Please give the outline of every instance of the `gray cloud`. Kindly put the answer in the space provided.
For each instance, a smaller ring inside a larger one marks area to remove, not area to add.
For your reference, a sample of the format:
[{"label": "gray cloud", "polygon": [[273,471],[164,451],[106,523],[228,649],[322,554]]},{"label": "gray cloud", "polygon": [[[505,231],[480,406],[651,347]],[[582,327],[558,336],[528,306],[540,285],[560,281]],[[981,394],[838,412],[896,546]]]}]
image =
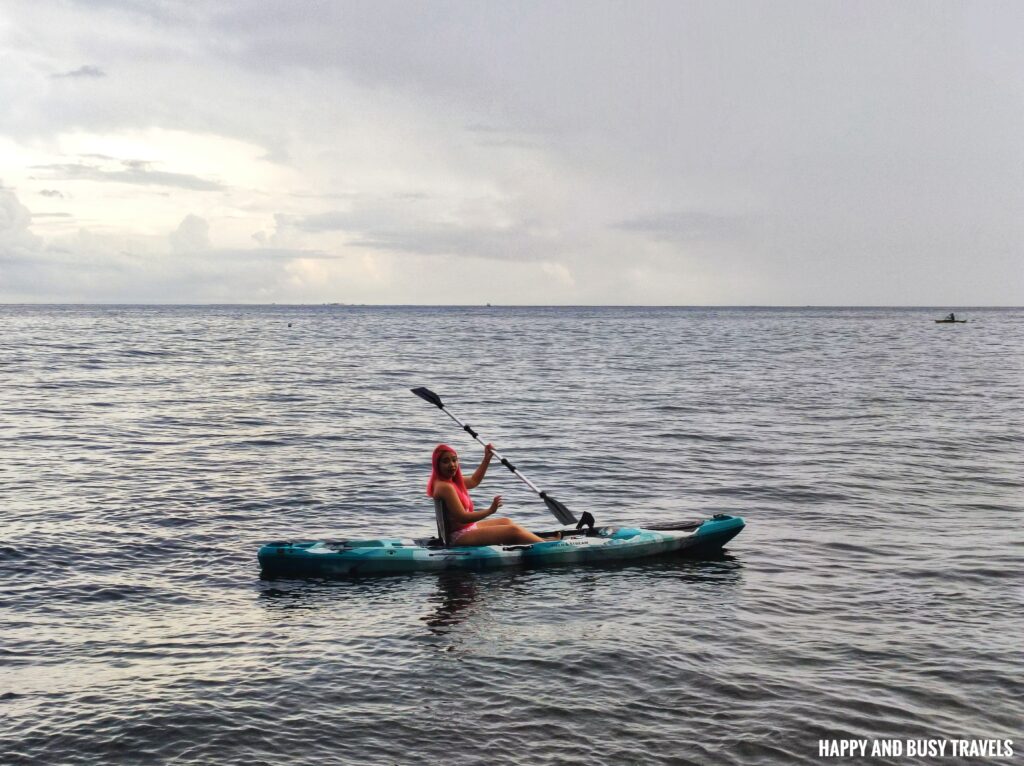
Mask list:
[{"label": "gray cloud", "polygon": [[472,133],[491,134],[507,135],[511,134],[522,135],[542,135],[546,132],[535,127],[531,129],[515,129],[508,126],[504,126],[481,123],[472,123],[464,126],[465,131]]},{"label": "gray cloud", "polygon": [[210,251],[211,257],[227,260],[235,260],[240,262],[253,261],[286,262],[298,259],[307,260],[322,260],[326,261],[345,260],[346,256],[315,249],[262,247],[258,248],[226,248]]},{"label": "gray cloud", "polygon": [[529,150],[545,148],[551,136],[550,131],[541,130],[535,126],[533,128],[519,129],[512,127],[475,123],[464,126],[467,133],[477,135],[476,145],[482,147],[524,149]]},{"label": "gray cloud", "polygon": [[356,217],[351,213],[339,211],[330,211],[322,213],[299,217],[295,216],[279,215],[275,217],[278,228],[286,227],[309,233],[315,233],[350,230],[357,227]]},{"label": "gray cloud", "polygon": [[493,139],[477,141],[476,145],[481,147],[500,148],[519,149],[531,150],[543,148],[541,143],[522,139],[508,138],[503,139]]},{"label": "gray cloud", "polygon": [[614,228],[648,235],[653,238],[664,241],[687,242],[687,241],[733,239],[743,236],[748,232],[749,225],[746,220],[738,216],[719,215],[695,211],[678,211],[637,217],[613,224]]},{"label": "gray cloud", "polygon": [[538,256],[536,244],[528,231],[519,225],[501,228],[456,226],[440,224],[419,224],[414,226],[375,229],[361,232],[349,241],[349,245],[377,250],[425,255],[448,255],[506,260],[528,260]]},{"label": "gray cloud", "polygon": [[106,77],[106,73],[98,67],[90,65],[84,65],[75,70],[63,73],[50,75],[52,79],[75,78],[101,78]]},{"label": "gray cloud", "polygon": [[[403,198],[392,200],[375,200],[357,205],[350,211],[329,211],[308,216],[275,216],[278,234],[292,230],[313,234],[336,232],[344,234],[346,245],[374,250],[420,255],[446,255],[503,260],[547,260],[558,247],[557,237],[539,230],[533,221],[509,218],[506,223],[454,223],[440,220],[405,204]],[[422,199],[422,195],[411,195],[411,201]]]},{"label": "gray cloud", "polygon": [[64,198],[64,194],[58,190],[48,189],[44,189],[39,192],[41,196],[53,198]]},{"label": "gray cloud", "polygon": [[171,187],[199,191],[220,191],[225,189],[223,184],[193,175],[151,170],[148,162],[136,160],[126,160],[122,162],[123,170],[106,170],[96,165],[80,163],[69,163],[34,166],[34,169],[45,171],[44,180],[83,180],[153,186]]}]

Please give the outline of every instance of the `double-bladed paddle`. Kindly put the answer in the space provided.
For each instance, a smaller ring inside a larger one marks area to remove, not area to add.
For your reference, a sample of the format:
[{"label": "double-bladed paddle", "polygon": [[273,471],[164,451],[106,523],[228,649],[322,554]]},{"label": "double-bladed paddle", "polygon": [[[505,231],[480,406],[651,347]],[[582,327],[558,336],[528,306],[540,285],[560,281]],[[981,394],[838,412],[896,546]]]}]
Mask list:
[{"label": "double-bladed paddle", "polygon": [[[525,483],[542,499],[558,521],[565,525],[576,524],[577,520],[573,513],[563,504],[539,489],[510,462],[494,450],[493,455],[498,458],[502,464]],[[425,387],[410,389],[413,393],[442,410],[480,444],[486,446],[486,444],[470,426],[462,422],[446,408],[440,396]],[[584,512],[584,517],[580,524],[589,522],[589,526],[593,527],[593,518],[588,512]]]}]

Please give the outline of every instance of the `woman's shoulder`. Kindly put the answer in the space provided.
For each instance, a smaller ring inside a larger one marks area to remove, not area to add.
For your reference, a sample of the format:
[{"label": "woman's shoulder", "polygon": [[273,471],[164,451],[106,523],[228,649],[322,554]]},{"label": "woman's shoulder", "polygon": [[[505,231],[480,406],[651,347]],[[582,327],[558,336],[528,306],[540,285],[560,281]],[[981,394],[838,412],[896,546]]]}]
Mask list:
[{"label": "woman's shoulder", "polygon": [[453,497],[457,497],[457,493],[454,485],[450,482],[445,480],[437,479],[434,483],[432,497],[436,499],[449,499]]}]

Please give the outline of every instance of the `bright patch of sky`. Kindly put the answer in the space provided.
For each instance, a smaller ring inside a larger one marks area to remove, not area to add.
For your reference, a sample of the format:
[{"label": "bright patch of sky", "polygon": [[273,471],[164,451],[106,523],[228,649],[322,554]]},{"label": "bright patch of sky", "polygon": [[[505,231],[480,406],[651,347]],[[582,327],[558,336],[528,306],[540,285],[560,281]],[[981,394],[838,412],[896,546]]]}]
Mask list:
[{"label": "bright patch of sky", "polygon": [[1024,5],[1006,2],[561,2],[312,2],[116,0],[46,3],[11,0],[0,8],[0,255],[0,301],[609,304],[1021,305],[1024,286]]}]

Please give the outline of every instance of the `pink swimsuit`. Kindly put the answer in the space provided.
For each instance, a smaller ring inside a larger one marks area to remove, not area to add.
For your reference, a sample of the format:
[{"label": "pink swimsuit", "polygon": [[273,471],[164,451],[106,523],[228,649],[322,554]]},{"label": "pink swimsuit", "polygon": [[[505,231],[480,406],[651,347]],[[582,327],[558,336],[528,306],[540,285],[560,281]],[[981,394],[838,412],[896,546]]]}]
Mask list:
[{"label": "pink swimsuit", "polygon": [[477,528],[477,523],[473,521],[473,523],[453,531],[451,534],[451,543],[457,543],[460,538],[466,533]]}]

